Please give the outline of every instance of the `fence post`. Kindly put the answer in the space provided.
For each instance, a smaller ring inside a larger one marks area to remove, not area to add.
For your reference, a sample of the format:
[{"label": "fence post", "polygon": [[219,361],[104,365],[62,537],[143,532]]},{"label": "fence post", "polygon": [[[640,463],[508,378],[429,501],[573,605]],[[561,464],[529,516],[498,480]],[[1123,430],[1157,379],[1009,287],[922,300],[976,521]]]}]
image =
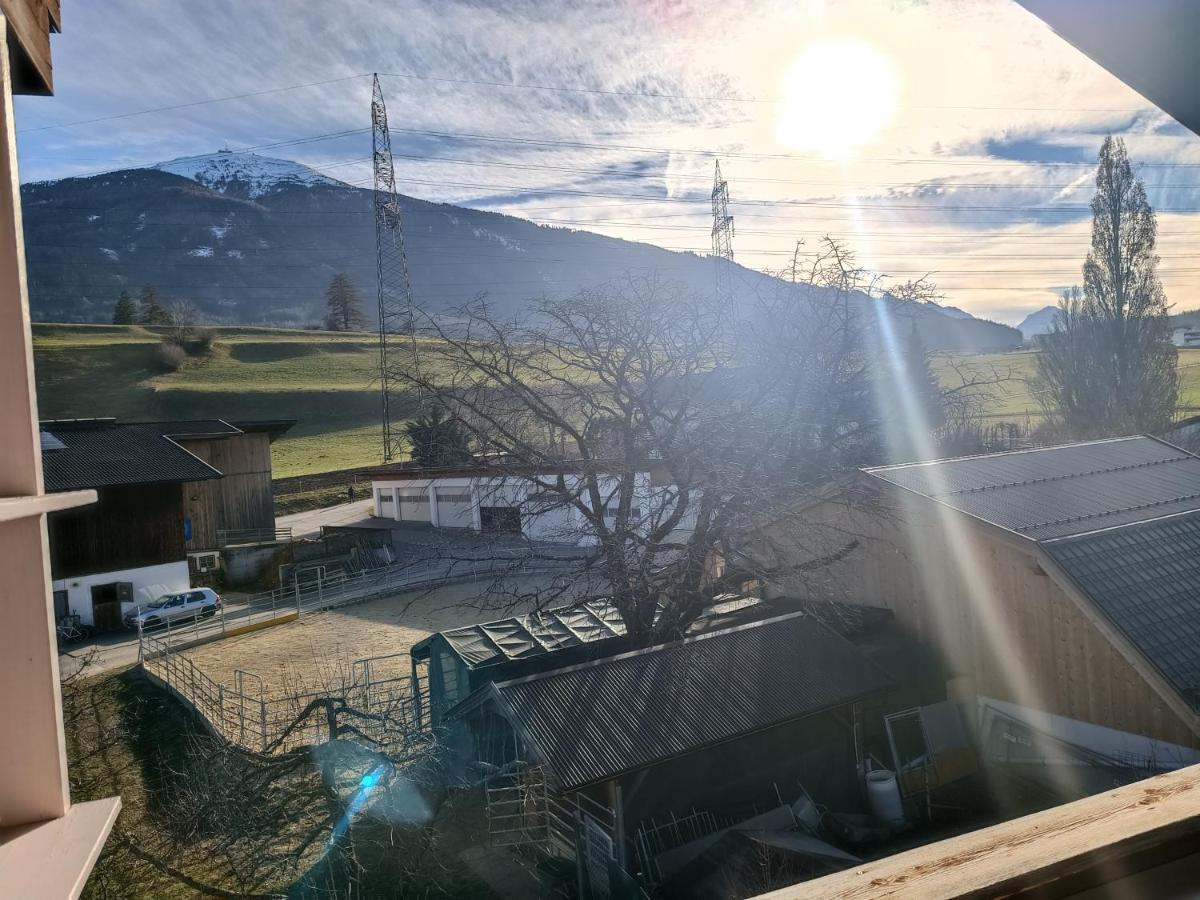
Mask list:
[{"label": "fence post", "polygon": [[319,608],[323,607],[323,590],[321,569],[317,569],[317,574],[318,607]]},{"label": "fence post", "polygon": [[301,597],[298,574],[294,576],[296,604],[297,614],[299,617],[301,610]]},{"label": "fence post", "polygon": [[262,737],[262,752],[266,752],[268,743],[267,734],[267,709],[265,699],[260,698],[260,718]]},{"label": "fence post", "polygon": [[222,736],[227,738],[225,723],[224,694],[224,687],[222,683],[218,683],[217,688],[217,693],[220,721],[219,730]]}]

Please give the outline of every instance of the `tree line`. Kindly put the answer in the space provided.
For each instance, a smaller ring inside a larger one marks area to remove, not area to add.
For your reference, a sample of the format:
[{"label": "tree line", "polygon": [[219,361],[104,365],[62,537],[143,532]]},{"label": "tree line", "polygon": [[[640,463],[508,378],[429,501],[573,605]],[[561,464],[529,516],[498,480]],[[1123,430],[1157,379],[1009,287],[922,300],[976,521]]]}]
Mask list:
[{"label": "tree line", "polygon": [[[126,290],[121,291],[114,305],[111,322],[115,325],[140,325],[154,327],[162,327],[179,324],[181,319],[186,319],[185,324],[194,324],[197,317],[194,306],[186,301],[180,301],[169,307],[161,302],[155,287],[147,284],[136,298]],[[327,289],[324,300],[326,310],[323,325],[327,331],[361,331],[370,324],[363,311],[361,298],[351,278],[345,272],[334,275]]]}]

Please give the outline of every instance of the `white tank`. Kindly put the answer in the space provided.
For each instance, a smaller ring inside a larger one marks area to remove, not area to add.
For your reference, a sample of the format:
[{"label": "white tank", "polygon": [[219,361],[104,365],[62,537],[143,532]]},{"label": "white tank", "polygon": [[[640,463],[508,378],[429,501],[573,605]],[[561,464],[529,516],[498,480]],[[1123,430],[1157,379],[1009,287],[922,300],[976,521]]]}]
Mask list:
[{"label": "white tank", "polygon": [[896,778],[893,772],[883,769],[878,769],[866,773],[866,783],[869,807],[873,815],[882,822],[890,826],[899,826],[904,824],[905,820],[901,798]]}]

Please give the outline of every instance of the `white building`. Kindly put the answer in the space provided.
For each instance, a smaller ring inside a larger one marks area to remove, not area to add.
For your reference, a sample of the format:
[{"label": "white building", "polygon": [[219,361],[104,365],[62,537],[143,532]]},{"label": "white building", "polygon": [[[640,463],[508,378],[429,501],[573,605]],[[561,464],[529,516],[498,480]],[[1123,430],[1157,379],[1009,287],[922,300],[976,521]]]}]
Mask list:
[{"label": "white building", "polygon": [[1178,347],[1200,347],[1200,328],[1193,326],[1178,326],[1172,329],[1172,334],[1171,339],[1173,344]]},{"label": "white building", "polygon": [[[590,544],[596,538],[586,533],[586,521],[583,513],[562,503],[559,495],[547,497],[537,483],[562,476],[569,489],[578,486],[581,476],[570,472],[496,476],[492,469],[466,467],[440,470],[393,468],[372,472],[372,494],[375,516],[396,521],[439,528],[472,530],[485,533],[520,534],[532,540]],[[652,486],[650,473],[637,474],[634,504],[630,512],[631,520],[640,522],[664,502],[663,492],[670,491],[670,487]],[[606,502],[616,489],[616,476],[603,476],[600,481],[601,493]]]}]

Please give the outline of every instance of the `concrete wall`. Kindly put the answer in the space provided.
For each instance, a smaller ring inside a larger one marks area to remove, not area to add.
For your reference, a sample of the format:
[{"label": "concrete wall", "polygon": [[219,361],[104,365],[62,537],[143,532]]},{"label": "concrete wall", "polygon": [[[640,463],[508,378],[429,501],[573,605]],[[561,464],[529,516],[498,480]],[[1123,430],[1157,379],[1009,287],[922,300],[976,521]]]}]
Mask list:
[{"label": "concrete wall", "polygon": [[124,603],[121,610],[122,616],[136,604],[146,604],[163,594],[186,590],[191,586],[187,560],[138,568],[120,570],[52,581],[52,590],[67,590],[70,613],[79,614],[82,624],[93,625],[91,586],[119,582],[130,582],[133,586],[134,603]]}]

